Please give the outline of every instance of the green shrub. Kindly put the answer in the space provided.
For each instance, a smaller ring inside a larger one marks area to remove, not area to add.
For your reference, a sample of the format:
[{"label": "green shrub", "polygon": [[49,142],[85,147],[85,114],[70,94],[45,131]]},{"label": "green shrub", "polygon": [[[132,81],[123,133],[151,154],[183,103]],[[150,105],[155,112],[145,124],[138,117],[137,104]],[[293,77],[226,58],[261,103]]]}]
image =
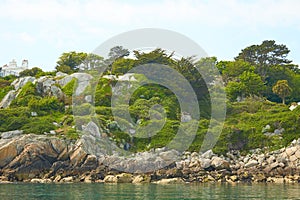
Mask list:
[{"label": "green shrub", "polygon": [[52,96],[53,97],[45,97],[41,99],[30,99],[29,103],[28,101],[28,106],[30,109],[31,110],[39,113],[40,115],[44,110],[44,112],[49,113],[54,112],[58,112],[56,111],[62,112],[64,109],[64,105],[60,102],[59,102],[57,98]]},{"label": "green shrub", "polygon": [[46,117],[34,117],[30,118],[30,120],[20,128],[26,133],[42,134],[45,132],[49,132],[56,129],[56,126],[52,124],[54,120],[49,116],[44,116]]},{"label": "green shrub", "polygon": [[69,97],[71,97],[74,93],[74,91],[77,85],[77,80],[78,79],[74,78],[72,80],[65,85],[62,89],[63,92]]}]

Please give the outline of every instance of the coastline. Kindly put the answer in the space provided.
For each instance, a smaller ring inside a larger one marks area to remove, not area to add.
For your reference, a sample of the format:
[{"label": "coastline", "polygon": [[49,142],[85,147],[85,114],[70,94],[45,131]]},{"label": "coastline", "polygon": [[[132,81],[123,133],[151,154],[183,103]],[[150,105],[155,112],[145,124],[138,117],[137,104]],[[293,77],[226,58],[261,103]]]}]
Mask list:
[{"label": "coastline", "polygon": [[[52,136],[48,136],[29,134],[24,135],[13,135],[0,139],[0,183],[26,182],[37,183],[73,183],[77,182],[92,183],[154,183],[161,184],[184,183],[205,183],[209,182],[222,183],[296,183],[300,182],[300,139],[294,141],[287,147],[267,153],[260,153],[258,149],[250,154],[243,156],[237,151],[228,153],[224,156],[216,155],[210,150],[202,154],[195,152],[186,152],[180,153],[173,150],[168,150],[163,148],[150,153],[149,152],[139,153],[135,159],[139,160],[143,159],[150,162],[154,165],[169,157],[175,156],[179,156],[179,159],[163,168],[153,171],[142,173],[147,168],[137,168],[133,159],[125,160],[116,159],[115,155],[108,156],[94,155],[88,153],[83,149],[86,140],[81,139],[73,143],[71,141],[62,139]],[[143,167],[150,167],[147,163]],[[122,166],[124,170],[117,170]]]}]

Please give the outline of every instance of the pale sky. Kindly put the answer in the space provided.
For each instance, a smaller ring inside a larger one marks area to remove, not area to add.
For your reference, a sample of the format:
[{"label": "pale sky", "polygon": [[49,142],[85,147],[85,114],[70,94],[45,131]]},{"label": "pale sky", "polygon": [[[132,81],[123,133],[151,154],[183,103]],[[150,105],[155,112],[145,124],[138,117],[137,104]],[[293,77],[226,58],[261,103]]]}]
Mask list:
[{"label": "pale sky", "polygon": [[40,67],[45,70],[51,70],[55,68],[57,59],[63,52],[74,51],[92,52],[96,47],[106,40],[123,32],[141,28],[162,28],[178,32],[197,42],[210,56],[215,56],[220,60],[232,60],[244,48],[253,44],[259,44],[264,40],[274,40],[279,44],[285,44],[291,51],[289,56],[296,64],[300,64],[300,0],[294,0],[162,0],[141,1],[133,0],[124,1],[120,0],[51,0],[47,1],[27,0],[0,0],[0,67],[15,58],[20,65],[23,59],[28,59],[30,67]]}]

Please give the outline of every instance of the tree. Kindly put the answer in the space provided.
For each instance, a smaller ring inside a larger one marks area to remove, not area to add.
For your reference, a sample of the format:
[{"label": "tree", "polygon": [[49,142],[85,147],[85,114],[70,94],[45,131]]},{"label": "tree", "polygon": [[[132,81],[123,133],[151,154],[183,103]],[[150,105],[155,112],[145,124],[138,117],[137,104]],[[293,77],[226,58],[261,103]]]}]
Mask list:
[{"label": "tree", "polygon": [[227,84],[226,88],[226,92],[227,92],[230,99],[234,100],[238,97],[246,97],[256,95],[261,95],[262,93],[265,89],[266,88],[264,84],[259,75],[253,72],[249,71],[245,71],[239,76],[239,80],[237,81],[231,81]]},{"label": "tree", "polygon": [[107,66],[111,67],[112,64],[117,60],[121,58],[125,58],[124,57],[129,55],[130,54],[129,50],[124,48],[121,46],[116,46],[112,48],[111,48],[109,53],[108,54],[108,59],[107,59],[104,61]]},{"label": "tree", "polygon": [[117,60],[112,64],[112,74],[119,75],[125,74],[126,73],[131,69],[132,69],[134,65],[134,61],[133,59],[125,58],[121,58]]},{"label": "tree", "polygon": [[84,62],[87,56],[87,53],[71,51],[72,52],[64,53],[63,53],[59,58],[57,62],[56,70],[59,71],[66,73],[69,73],[76,72]]},{"label": "tree", "polygon": [[19,73],[20,78],[21,77],[28,76],[34,76],[34,77],[42,74],[43,72],[43,70],[37,67],[35,67],[31,69],[27,69]]},{"label": "tree", "polygon": [[277,65],[283,65],[289,67],[292,61],[287,59],[288,53],[291,51],[285,46],[287,45],[279,44],[281,45],[275,44],[275,40],[265,40],[259,45],[252,45],[242,50],[236,58],[235,56],[235,60],[242,60],[250,63],[253,65],[257,66],[257,73],[261,76],[263,81],[265,81],[268,72],[268,68]]},{"label": "tree", "polygon": [[95,69],[100,67],[104,65],[103,57],[100,56],[96,54],[90,53],[86,55],[86,57],[82,64],[82,65],[81,69],[82,68],[86,70]]},{"label": "tree", "polygon": [[125,49],[121,46],[116,46],[112,48],[111,47],[109,54],[108,53],[109,58],[116,60],[116,59],[121,58],[122,58],[129,55],[130,53],[128,49]]},{"label": "tree", "polygon": [[255,70],[255,65],[254,67],[251,63],[243,61],[244,60],[237,60],[235,61],[221,61],[216,64],[216,66],[220,72],[225,83],[226,84],[230,81],[237,81],[240,75],[245,71],[249,71],[254,72]]},{"label": "tree", "polygon": [[278,80],[280,81],[276,81],[278,82],[273,86],[272,91],[276,94],[282,99],[282,103],[285,104],[285,98],[291,94],[292,90],[289,86],[287,80]]},{"label": "tree", "polygon": [[136,65],[151,64],[160,64],[169,65],[173,63],[174,63],[172,59],[173,54],[172,52],[169,56],[166,52],[166,51],[159,48],[156,49],[148,53],[136,51],[132,51],[134,52],[134,56],[137,58]]}]

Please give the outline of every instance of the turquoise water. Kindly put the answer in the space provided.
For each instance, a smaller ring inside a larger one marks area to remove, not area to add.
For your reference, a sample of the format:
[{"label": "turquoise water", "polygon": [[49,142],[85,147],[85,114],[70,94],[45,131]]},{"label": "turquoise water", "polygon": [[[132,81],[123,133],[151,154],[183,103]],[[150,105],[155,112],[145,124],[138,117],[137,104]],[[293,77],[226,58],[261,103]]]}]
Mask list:
[{"label": "turquoise water", "polygon": [[146,185],[123,184],[23,184],[0,184],[0,200],[13,199],[21,200],[30,199],[38,199],[42,200],[47,199],[57,199],[61,200],[74,199],[107,199],[111,200],[116,199],[120,200],[125,199],[138,199],[142,200],[151,199],[200,199],[252,199],[278,199],[282,200],[287,199],[300,199],[300,185],[296,184],[277,184],[255,184],[251,185],[241,184],[236,185],[224,184],[189,184],[167,185],[145,184]]}]

